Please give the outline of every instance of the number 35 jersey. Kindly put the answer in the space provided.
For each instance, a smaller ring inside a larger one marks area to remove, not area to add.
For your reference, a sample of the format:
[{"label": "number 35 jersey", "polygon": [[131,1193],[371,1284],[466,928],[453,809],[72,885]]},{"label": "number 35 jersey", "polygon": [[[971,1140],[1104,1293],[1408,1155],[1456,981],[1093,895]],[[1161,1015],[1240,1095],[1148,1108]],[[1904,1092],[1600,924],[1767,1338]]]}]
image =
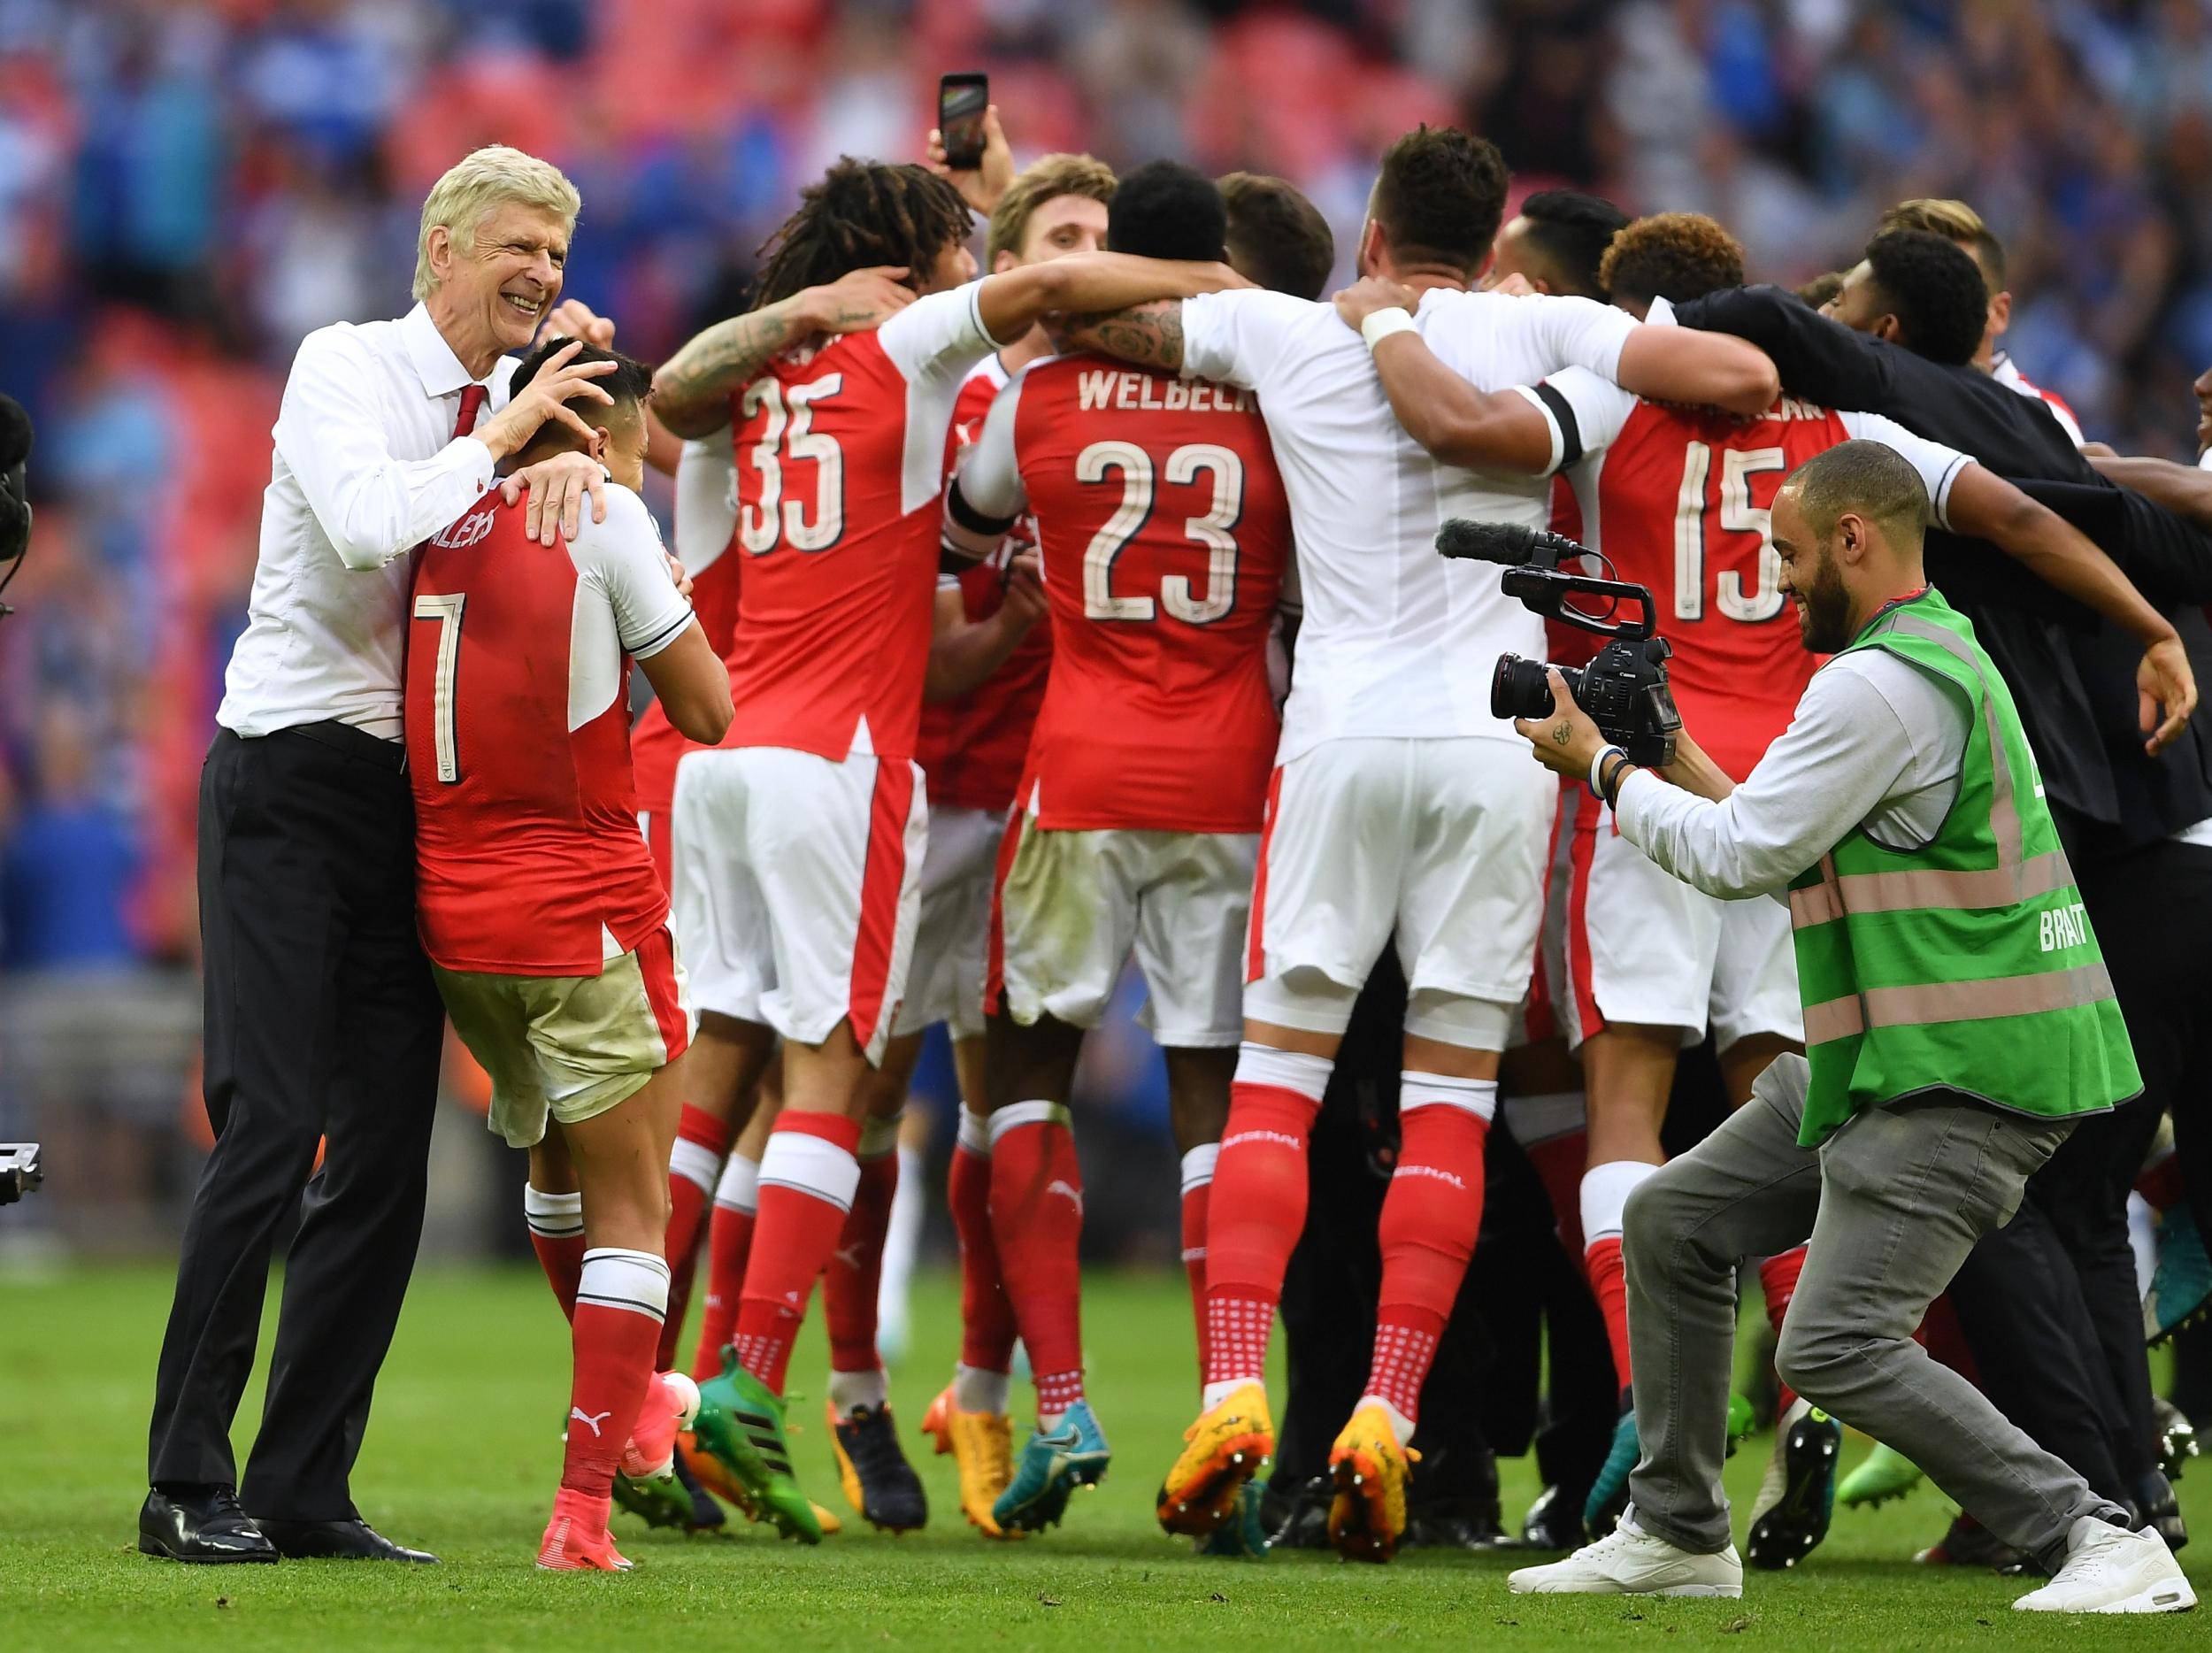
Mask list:
[{"label": "number 35 jersey", "polygon": [[1583,455],[1566,470],[1582,513],[1585,543],[1605,556],[1619,580],[1645,585],[1655,596],[1657,628],[1675,649],[1669,673],[1686,728],[1720,767],[1740,782],[1788,723],[1819,659],[1804,648],[1793,609],[1779,588],[1780,560],[1771,541],[1770,514],[1782,482],[1800,464],[1850,438],[1871,439],[1895,449],[1922,475],[1936,519],[1942,523],[1950,485],[1970,457],[1914,434],[1881,415],[1833,411],[1786,396],[1752,420],[1648,403],[1578,367],[1548,379],[1572,412],[1563,425],[1565,453]]},{"label": "number 35 jersey", "polygon": [[1251,391],[1133,368],[1081,353],[1033,363],[995,402],[982,436],[963,458],[956,505],[994,520],[1029,509],[1037,521],[1055,642],[1051,671],[1031,749],[1022,794],[1046,829],[1247,833],[1259,830],[1279,727],[1266,670],[1267,642],[1291,551],[1288,505],[1263,423]]},{"label": "number 35 jersey", "polygon": [[875,329],[828,338],[781,355],[731,401],[738,504],[736,549],[744,557],[734,636],[727,657],[737,714],[725,747],[787,747],[835,760],[857,752],[902,761],[914,755],[932,627],[945,446],[955,404],[969,368],[997,346],[982,325],[974,283],[919,298]]}]

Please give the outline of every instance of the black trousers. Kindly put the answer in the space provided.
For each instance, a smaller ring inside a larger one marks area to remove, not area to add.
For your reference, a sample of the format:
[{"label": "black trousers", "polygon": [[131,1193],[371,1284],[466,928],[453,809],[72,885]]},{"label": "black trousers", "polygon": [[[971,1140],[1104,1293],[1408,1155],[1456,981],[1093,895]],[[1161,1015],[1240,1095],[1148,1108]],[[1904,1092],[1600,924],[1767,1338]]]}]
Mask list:
[{"label": "black trousers", "polygon": [[341,725],[320,724],[253,740],[219,733],[204,765],[199,803],[198,880],[204,955],[204,1101],[216,1139],[193,1198],[157,1372],[149,1453],[152,1482],[238,1484],[228,1434],[252,1365],[273,1245],[295,1212],[302,1213],[290,1249],[263,1418],[240,1493],[250,1513],[284,1519],[334,1519],[354,1514],[347,1486],[419,1244],[442,1034],[442,1009],[415,931],[412,802],[399,747]]},{"label": "black trousers", "polygon": [[2172,1110],[2177,1139],[2194,1157],[2183,1161],[2192,1201],[2201,1217],[2212,1197],[2212,1168],[2201,1082],[2208,1036],[2204,1008],[2212,988],[2212,849],[2166,841],[2121,856],[2090,858],[2078,868],[2078,880],[2124,1015],[2146,1088],[2142,1097],[2081,1124],[2032,1180],[2014,1223],[1983,1238],[1955,1280],[1951,1295],[1987,1392],[2006,1415],[2109,1498],[2127,1500],[2155,1463],[2151,1389],[2124,1205],[2162,1112]]}]

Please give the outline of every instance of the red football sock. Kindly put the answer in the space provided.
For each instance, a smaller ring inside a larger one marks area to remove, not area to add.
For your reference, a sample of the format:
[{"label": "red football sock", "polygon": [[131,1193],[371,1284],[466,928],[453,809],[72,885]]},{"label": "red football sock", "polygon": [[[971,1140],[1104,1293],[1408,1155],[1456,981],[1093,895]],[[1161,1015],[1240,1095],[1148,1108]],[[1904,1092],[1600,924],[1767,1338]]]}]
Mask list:
[{"label": "red football sock", "polygon": [[606,1499],[653,1373],[654,1349],[667,1299],[668,1272],[664,1260],[643,1251],[603,1248],[585,1253],[572,1333],[573,1371],[561,1487],[595,1498]]},{"label": "red football sock", "polygon": [[573,1321],[577,1291],[586,1250],[580,1193],[548,1194],[526,1182],[524,1205],[532,1246],[565,1317]]},{"label": "red football sock", "polygon": [[[1778,1337],[1806,1257],[1803,1244],[1770,1257],[1760,1265],[1759,1272],[1770,1326]],[[1778,1380],[1778,1411],[1786,1411],[1796,1398],[1793,1390]]]},{"label": "red football sock", "polygon": [[757,1222],[760,1163],[733,1152],[725,1163],[715,1191],[708,1230],[708,1286],[691,1374],[696,1381],[704,1381],[722,1372],[722,1349],[732,1342]]},{"label": "red football sock", "polygon": [[1048,1422],[1084,1397],[1080,1321],[1079,1243],[1082,1217],[1080,1172],[1064,1105],[1029,1100],[995,1111],[990,1119],[991,1154],[990,1218],[1006,1291],[1028,1354],[1036,1388],[1040,1422]]},{"label": "red football sock", "polygon": [[759,1214],[735,1323],[735,1347],[743,1367],[780,1396],[784,1388],[791,1347],[815,1283],[839,1242],[861,1173],[855,1155],[860,1134],[860,1122],[833,1114],[787,1111],[776,1123],[760,1165]]},{"label": "red football sock", "polygon": [[1578,1189],[1587,1160],[1587,1132],[1578,1130],[1525,1149],[1548,1194],[1562,1245],[1571,1257],[1580,1258],[1585,1252]]},{"label": "red football sock", "polygon": [[897,1120],[871,1121],[864,1130],[857,1184],[851,1208],[823,1280],[824,1305],[833,1372],[880,1371],[877,1342],[879,1291],[885,1240],[898,1182]]},{"label": "red football sock", "polygon": [[1304,1226],[1308,1194],[1306,1161],[1309,1137],[1333,1064],[1331,1059],[1248,1042],[1242,1047],[1209,1203],[1207,1230],[1207,1390],[1215,1400],[1217,1388],[1263,1379],[1267,1346],[1286,1266]]},{"label": "red football sock", "polygon": [[1484,1159],[1489,1113],[1494,1111],[1496,1082],[1409,1072],[1401,1080],[1402,1146],[1378,1226],[1382,1270],[1373,1351],[1365,1394],[1386,1401],[1408,1421],[1417,1419],[1420,1392],[1476,1245],[1485,1187]]},{"label": "red football sock", "polygon": [[1206,1242],[1210,1189],[1219,1150],[1218,1142],[1197,1145],[1184,1154],[1181,1164],[1180,1250],[1193,1306],[1202,1388],[1207,1366]]},{"label": "red football sock", "polygon": [[1659,1167],[1637,1161],[1610,1161],[1590,1168],[1582,1180],[1580,1199],[1586,1240],[1585,1266],[1606,1326],[1618,1387],[1629,1388],[1632,1380],[1621,1239],[1626,1203],[1631,1192]]},{"label": "red football sock", "polygon": [[670,1370],[675,1364],[677,1345],[688,1307],[703,1226],[702,1219],[710,1196],[729,1138],[727,1123],[687,1103],[681,1109],[678,1135],[672,1148],[670,1172],[670,1218],[665,1233],[664,1254],[671,1267],[670,1300],[656,1360],[657,1370]]},{"label": "red football sock", "polygon": [[1921,1339],[1932,1357],[1979,1387],[1978,1372],[1947,1292],[1935,1300],[1924,1319]]},{"label": "red football sock", "polygon": [[963,1108],[949,1179],[948,1194],[959,1253],[962,1291],[962,1365],[979,1371],[1009,1372],[1018,1333],[1011,1306],[1004,1288],[989,1211],[992,1168],[987,1120]]}]

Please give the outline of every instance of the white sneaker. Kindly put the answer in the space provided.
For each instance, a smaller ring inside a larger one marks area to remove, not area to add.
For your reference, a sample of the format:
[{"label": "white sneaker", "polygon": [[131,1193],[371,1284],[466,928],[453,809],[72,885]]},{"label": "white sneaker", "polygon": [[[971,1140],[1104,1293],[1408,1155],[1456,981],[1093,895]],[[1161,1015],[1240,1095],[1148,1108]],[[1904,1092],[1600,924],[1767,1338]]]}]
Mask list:
[{"label": "white sneaker", "polygon": [[2152,1529],[2132,1533],[2094,1518],[2081,1518],[2071,1530],[2067,1558],[2049,1583],[2016,1600],[2014,1609],[2031,1611],[2115,1613],[2184,1612],[2196,1605],[2196,1596],[2163,1540]]},{"label": "white sneaker", "polygon": [[1742,1565],[1733,1545],[1717,1554],[1694,1554],[1659,1538],[1631,1528],[1625,1519],[1611,1534],[1586,1546],[1560,1562],[1514,1571],[1508,1579],[1509,1592],[1522,1594],[1628,1594],[1698,1597],[1741,1597]]},{"label": "white sneaker", "polygon": [[1787,1445],[1791,1426],[1810,1412],[1810,1403],[1800,1396],[1775,1422],[1773,1445],[1769,1462],[1750,1509],[1750,1520],[1754,1524],[1781,1503],[1787,1487]]}]

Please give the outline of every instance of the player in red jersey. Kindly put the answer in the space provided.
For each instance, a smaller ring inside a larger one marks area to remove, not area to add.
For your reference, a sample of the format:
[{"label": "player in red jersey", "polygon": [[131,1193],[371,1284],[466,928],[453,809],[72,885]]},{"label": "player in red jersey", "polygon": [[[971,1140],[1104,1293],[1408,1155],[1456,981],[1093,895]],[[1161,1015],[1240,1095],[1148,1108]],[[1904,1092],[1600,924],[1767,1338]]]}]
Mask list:
[{"label": "player in red jersey", "polygon": [[[1963,455],[1916,437],[1881,417],[1832,411],[1786,396],[1749,422],[1639,402],[1593,376],[1570,372],[1537,387],[1491,396],[1474,391],[1425,352],[1398,345],[1377,354],[1378,369],[1407,428],[1439,458],[1537,472],[1564,463],[1575,484],[1588,542],[1620,575],[1659,595],[1661,629],[1676,649],[1670,668],[1678,702],[1709,731],[1709,756],[1731,776],[1745,775],[1783,727],[1817,661],[1804,654],[1782,592],[1766,517],[1783,476],[1810,456],[1857,435],[1893,446],[1923,474],[1938,522],[2039,567],[2097,565],[2128,591],[2104,554],[2060,519]],[[1767,903],[1685,902],[1629,872],[1608,813],[1578,842],[1567,929],[1569,991],[1555,996],[1579,1043],[1588,1095],[1590,1165],[1580,1190],[1586,1259],[1624,1385],[1630,1381],[1618,1239],[1627,1196],[1663,1161],[1658,1135],[1678,1049],[1713,1028],[1732,1103],[1741,1104],[1759,1071],[1802,1036],[1786,913]],[[1601,269],[1614,302],[1642,316],[1741,281],[1741,249],[1717,223],[1696,214],[1668,214],[1637,221],[1617,236]],[[1801,1558],[1825,1531],[1825,1495],[1786,1485],[1789,1476],[1833,1474],[1833,1422],[1795,1409],[1778,1434],[1776,1470],[1755,1510],[1750,1553],[1775,1566]],[[1631,1416],[1585,1509],[1596,1526],[1622,1493],[1636,1452]],[[1771,1314],[1779,1323],[1799,1258],[1786,1254],[1763,1270]],[[1348,322],[1383,294],[1344,295]]]},{"label": "player in red jersey", "polygon": [[[634,490],[641,481],[649,372],[641,364],[588,347],[578,359],[617,363],[595,395],[566,404],[593,424],[593,450],[613,478],[603,523],[585,516],[562,554],[541,550],[526,531],[526,504],[488,496],[426,544],[415,574],[407,680],[407,745],[418,818],[419,926],[457,1032],[494,1081],[490,1126],[532,1154],[527,1200],[539,1254],[572,1326],[574,1374],[561,1488],[537,1559],[549,1568],[626,1570],[605,1530],[614,1477],[667,1475],[677,1431],[695,1399],[688,1380],[653,1365],[667,1297],[663,1174],[676,1120],[675,1067],[690,1037],[683,980],[667,926],[668,897],[635,827],[626,697],[627,661],[638,659],[675,726],[695,740],[718,739],[732,715],[727,676],[667,569],[657,531]],[[568,427],[549,422],[518,464],[579,445]],[[571,345],[556,339],[516,369],[519,387]]]},{"label": "player in red jersey", "polygon": [[[1084,1396],[1078,1263],[1082,1190],[1066,1110],[1085,1030],[1096,1026],[1133,948],[1150,989],[1147,1019],[1168,1057],[1171,1119],[1186,1163],[1210,1158],[1221,1133],[1241,1025],[1240,946],[1278,727],[1265,654],[1289,551],[1288,506],[1252,396],[1078,352],[1032,363],[1000,394],[946,501],[947,537],[974,552],[988,549],[1026,506],[1038,524],[1056,640],[1049,681],[997,869],[987,988],[992,1222],[1009,1296],[1036,1378],[1038,1426],[994,1513],[1002,1528],[1035,1529],[1057,1519],[1073,1487],[1104,1472],[1107,1445]],[[1158,161],[1125,179],[1110,208],[1110,248],[1209,261],[1222,256],[1225,218],[1218,189],[1189,167]]]},{"label": "player in red jersey", "polygon": [[[735,395],[740,550],[747,557],[730,673],[740,712],[728,750],[692,754],[679,770],[676,800],[676,908],[704,1018],[700,1036],[741,1094],[782,1037],[786,1103],[761,1160],[759,1205],[728,1371],[709,1384],[701,1440],[787,1529],[810,1538],[819,1530],[790,1475],[780,1396],[791,1342],[816,1278],[837,1247],[855,1192],[866,1072],[880,1061],[908,973],[926,813],[913,754],[930,646],[944,444],[959,386],[977,361],[1056,308],[1101,308],[1226,285],[1227,271],[1088,255],[972,279],[969,211],[953,185],[919,167],[841,160],[812,187],[764,252],[760,308],[699,335],[659,373],[660,417],[680,436],[703,435],[721,424]],[[866,289],[860,312],[801,319],[788,306],[803,289],[842,277]],[[887,1412],[877,1406],[864,1418],[871,1451],[898,1452]]]},{"label": "player in red jersey", "polygon": [[[941,574],[936,601],[939,630],[917,757],[925,773],[931,817],[911,971],[871,1111],[880,1115],[902,1104],[923,1029],[941,1021],[949,1029],[963,1103],[948,1184],[962,1276],[962,1346],[952,1380],[931,1403],[922,1426],[956,1463],[964,1515],[987,1536],[1002,1537],[991,1509],[1010,1476],[1010,1373],[1016,1334],[988,1218],[990,1163],[983,1080],[982,996],[993,868],[1051,665],[1051,627],[1042,624],[1044,593],[1026,567],[1034,561],[1035,524],[1022,518],[983,558],[958,575]],[[1115,174],[1088,155],[1048,155],[1010,179],[1011,159],[999,163],[995,135],[975,173],[945,172],[975,208],[988,214],[984,259],[994,273],[1103,247]],[[979,363],[960,389],[948,439],[947,467],[980,434],[992,402],[1015,373],[1053,350],[1043,327],[1038,327]]]}]

